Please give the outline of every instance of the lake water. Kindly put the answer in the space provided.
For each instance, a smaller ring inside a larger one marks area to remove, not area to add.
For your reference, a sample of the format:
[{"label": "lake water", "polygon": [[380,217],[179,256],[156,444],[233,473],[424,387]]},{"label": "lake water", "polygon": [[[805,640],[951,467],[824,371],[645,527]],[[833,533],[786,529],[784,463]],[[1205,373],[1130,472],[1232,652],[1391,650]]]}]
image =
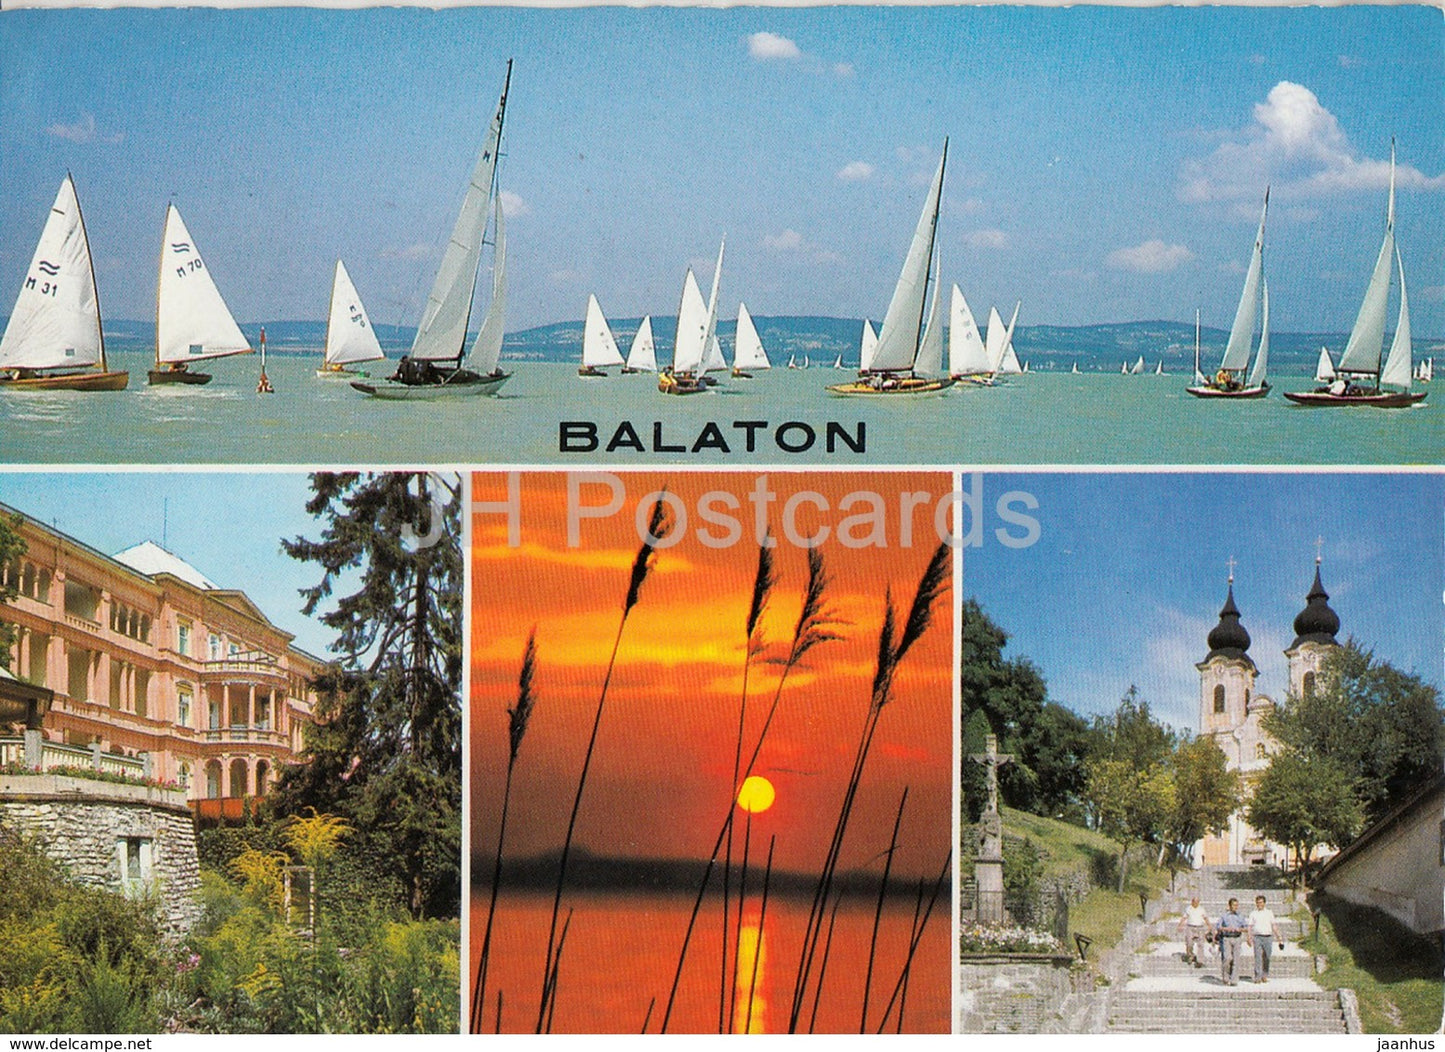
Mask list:
[{"label": "lake water", "polygon": [[[683,894],[611,894],[580,892],[564,896],[564,908],[575,908],[560,970],[553,1033],[639,1033],[655,996],[648,1032],[657,1034],[694,896]],[[757,928],[756,899],[750,891],[731,1025],[732,1032],[785,1033],[808,902],[771,896],[761,934]],[[494,1030],[497,989],[503,992],[503,1032],[534,1031],[552,899],[550,894],[503,888],[494,927],[484,1031]],[[814,1028],[819,1033],[858,1033],[875,905],[861,898],[846,901],[839,911]],[[951,968],[949,904],[946,889],[935,906],[915,956],[903,1001],[905,1033],[948,1033],[950,1028]],[[717,1033],[720,984],[720,909],[713,895],[693,937],[680,990],[668,1028],[669,1033]],[[873,1032],[901,976],[914,909],[913,897],[891,897],[884,910],[869,1004],[869,1032]],[[474,981],[489,897],[479,891],[472,899],[470,985]],[[886,1029],[892,1034],[897,1024],[896,1006]]]},{"label": "lake water", "polygon": [[[1275,377],[1276,391],[1266,399],[1219,403],[1186,396],[1187,375],[1030,373],[994,388],[956,387],[940,395],[899,400],[831,397],[823,389],[854,374],[829,368],[775,369],[752,380],[730,380],[706,394],[679,398],[661,395],[649,373],[584,381],[570,364],[521,362],[499,396],[432,402],[385,402],[365,397],[344,383],[314,376],[319,356],[272,355],[267,366],[277,393],[257,396],[255,356],[210,363],[215,379],[206,387],[147,387],[148,352],[116,349],[110,365],[131,371],[131,388],[119,393],[0,392],[0,463],[113,465],[121,463],[345,465],[460,464],[654,465],[659,463],[812,465],[1085,464],[1437,464],[1445,445],[1445,413],[1436,397],[1405,410],[1301,408],[1286,402],[1279,392],[1312,388],[1308,377]],[[836,432],[831,454],[826,447],[829,423],[856,443],[861,427],[867,451],[855,453]],[[562,422],[574,424],[571,452],[561,449]]]}]

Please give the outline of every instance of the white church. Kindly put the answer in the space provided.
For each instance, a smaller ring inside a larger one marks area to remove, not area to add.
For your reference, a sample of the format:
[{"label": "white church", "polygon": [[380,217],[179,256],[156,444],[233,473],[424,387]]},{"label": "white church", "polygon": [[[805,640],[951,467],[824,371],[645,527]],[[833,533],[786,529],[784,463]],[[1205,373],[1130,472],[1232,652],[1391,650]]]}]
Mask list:
[{"label": "white church", "polygon": [[[1242,773],[1246,797],[1279,745],[1260,724],[1275,702],[1254,690],[1258,669],[1248,653],[1251,641],[1233,597],[1231,568],[1228,594],[1217,625],[1206,638],[1210,651],[1196,667],[1200,672],[1199,734],[1211,736],[1225,755],[1228,768]],[[1289,691],[1298,697],[1312,694],[1325,659],[1338,645],[1339,618],[1328,603],[1317,556],[1314,581],[1303,610],[1294,619],[1295,640],[1283,653],[1288,661]],[[1285,860],[1285,848],[1262,837],[1248,825],[1241,812],[1235,812],[1224,835],[1209,836],[1195,845],[1195,865],[1238,864],[1279,864]]]}]

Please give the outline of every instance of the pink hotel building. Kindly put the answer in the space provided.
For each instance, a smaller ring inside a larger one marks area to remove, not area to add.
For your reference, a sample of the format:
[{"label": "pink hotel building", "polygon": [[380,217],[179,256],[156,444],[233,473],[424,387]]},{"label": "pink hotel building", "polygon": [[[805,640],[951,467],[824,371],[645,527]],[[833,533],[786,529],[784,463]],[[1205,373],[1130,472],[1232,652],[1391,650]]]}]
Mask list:
[{"label": "pink hotel building", "polygon": [[[280,769],[300,753],[316,700],[312,680],[326,663],[292,645],[293,635],[274,625],[244,592],[216,585],[184,561],[149,541],[109,557],[26,516],[18,529],[28,548],[19,561],[0,568],[0,580],[14,582],[21,595],[0,609],[0,618],[19,627],[19,640],[11,655],[11,671],[20,679],[54,693],[42,723],[44,766],[95,766],[135,773],[182,786],[198,817],[208,820],[241,818],[247,799],[263,795]],[[0,726],[0,762],[19,758],[21,751]]]}]

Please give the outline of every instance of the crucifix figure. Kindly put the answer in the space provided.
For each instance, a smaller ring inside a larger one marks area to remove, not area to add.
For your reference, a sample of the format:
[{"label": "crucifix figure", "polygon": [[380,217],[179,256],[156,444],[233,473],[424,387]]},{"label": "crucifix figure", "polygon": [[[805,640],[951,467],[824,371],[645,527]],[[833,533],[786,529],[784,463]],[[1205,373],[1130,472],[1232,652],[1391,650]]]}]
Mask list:
[{"label": "crucifix figure", "polygon": [[999,754],[996,734],[989,733],[986,738],[986,751],[981,754],[972,754],[969,759],[986,767],[988,791],[988,801],[984,814],[998,814],[998,768],[1012,761],[1012,754]]},{"label": "crucifix figure", "polygon": [[986,767],[988,791],[987,804],[979,822],[978,849],[974,865],[975,881],[977,890],[976,921],[985,924],[1001,924],[1005,921],[1002,846],[1003,836],[1002,821],[998,808],[998,768],[1014,759],[1011,754],[999,754],[996,734],[988,734],[986,740],[986,751],[981,754],[972,754],[969,759]]}]

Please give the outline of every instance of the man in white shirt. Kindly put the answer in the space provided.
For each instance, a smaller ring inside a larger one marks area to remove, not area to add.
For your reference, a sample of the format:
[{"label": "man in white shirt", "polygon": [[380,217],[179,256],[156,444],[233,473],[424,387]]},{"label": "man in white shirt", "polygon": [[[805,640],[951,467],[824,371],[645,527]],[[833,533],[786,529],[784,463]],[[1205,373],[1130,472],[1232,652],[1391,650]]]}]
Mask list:
[{"label": "man in white shirt", "polygon": [[1272,948],[1277,941],[1279,948],[1283,950],[1283,939],[1278,933],[1274,914],[1266,906],[1266,898],[1262,895],[1257,895],[1255,901],[1255,908],[1248,917],[1247,938],[1254,950],[1254,982],[1259,983],[1267,982]]},{"label": "man in white shirt", "polygon": [[1206,934],[1209,930],[1210,922],[1198,896],[1194,896],[1181,917],[1178,928],[1184,932],[1185,962],[1194,964],[1195,968],[1203,968],[1202,956]]}]

